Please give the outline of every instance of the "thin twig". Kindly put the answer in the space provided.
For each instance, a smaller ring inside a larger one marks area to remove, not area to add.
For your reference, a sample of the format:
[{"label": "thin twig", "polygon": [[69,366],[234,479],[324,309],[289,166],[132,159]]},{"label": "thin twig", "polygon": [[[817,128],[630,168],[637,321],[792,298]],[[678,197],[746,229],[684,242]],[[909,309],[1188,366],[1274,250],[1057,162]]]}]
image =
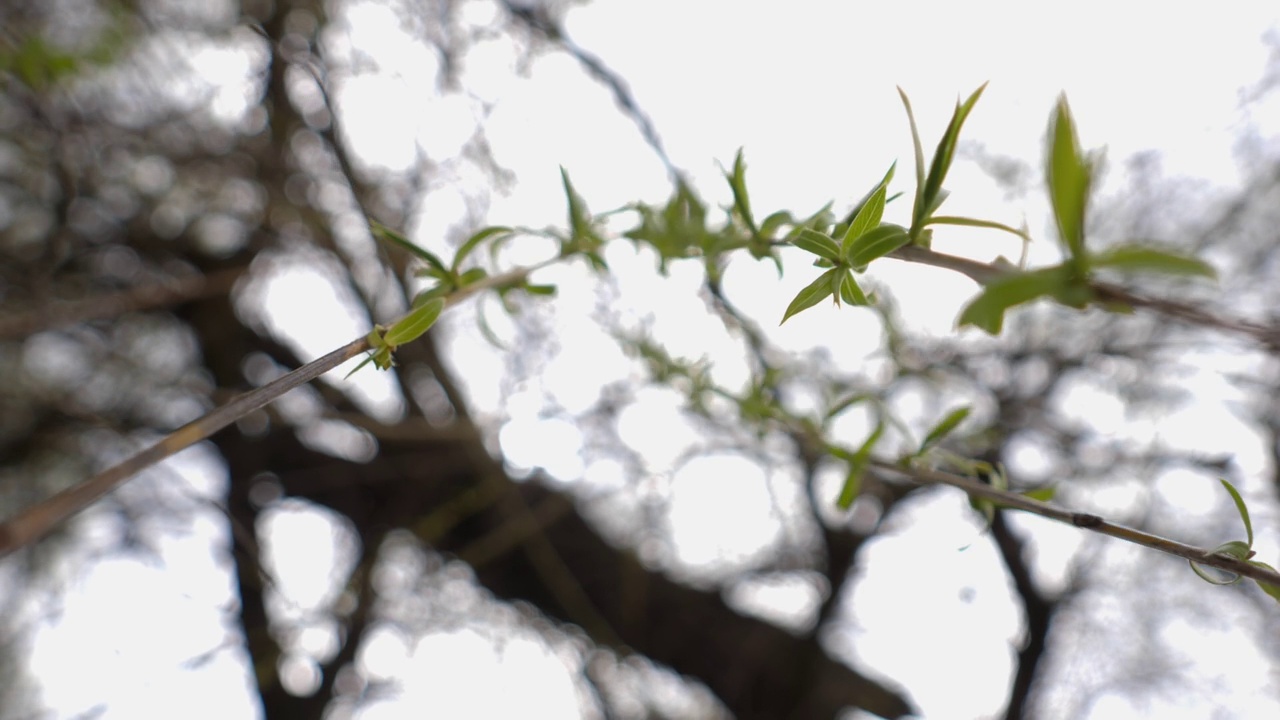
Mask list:
[{"label": "thin twig", "polygon": [[971,496],[988,500],[1005,507],[1024,511],[1066,524],[1123,540],[1203,565],[1214,567],[1235,574],[1280,587],[1280,573],[1230,557],[1107,521],[1099,515],[1068,510],[1016,493],[999,489],[976,479],[930,469],[907,467],[894,463],[873,460],[868,464],[879,469],[899,474],[924,484],[943,484],[958,488]]},{"label": "thin twig", "polygon": [[[1280,351],[1280,328],[1274,328],[1234,318],[1220,316],[1192,305],[1171,300],[1147,297],[1110,283],[1091,281],[1089,285],[1099,301],[1119,304],[1135,308],[1144,308],[1165,316],[1200,326],[1248,336],[1273,352]],[[983,285],[1015,271],[1003,269],[997,265],[937,252],[922,247],[907,245],[887,256],[896,259],[950,270],[962,274]]]},{"label": "thin twig", "polygon": [[[0,557],[38,540],[60,524],[143,470],[207,438],[241,418],[263,407],[293,389],[317,378],[346,361],[371,348],[366,335],[237,398],[176,430],[155,444],[120,463],[25,510],[0,525]],[[451,306],[479,291],[519,284],[535,269],[548,263],[528,268],[522,268],[480,280],[450,295],[447,302]]]}]

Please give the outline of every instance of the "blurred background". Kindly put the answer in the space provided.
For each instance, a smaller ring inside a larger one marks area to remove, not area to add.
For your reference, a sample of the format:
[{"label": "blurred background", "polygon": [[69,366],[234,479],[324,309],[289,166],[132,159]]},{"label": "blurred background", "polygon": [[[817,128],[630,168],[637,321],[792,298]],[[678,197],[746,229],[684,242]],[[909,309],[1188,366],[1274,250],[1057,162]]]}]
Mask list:
[{"label": "blurred background", "polygon": [[[715,718],[1280,718],[1280,608],[1252,583],[1214,588],[1173,558],[1003,510],[988,521],[959,492],[870,474],[851,512],[834,507],[845,469],[804,441],[799,425],[855,449],[883,416],[896,419],[885,449],[904,449],[950,410],[972,407],[946,449],[1005,467],[1016,490],[1054,484],[1061,504],[1205,548],[1244,535],[1218,477],[1232,480],[1250,504],[1259,560],[1280,562],[1280,362],[1248,339],[1155,316],[1033,306],[1016,309],[999,339],[953,325],[975,285],[958,274],[886,259],[862,277],[880,299],[876,309],[818,306],[777,326],[788,301],[816,275],[805,253],[783,248],[779,267],[739,251],[710,279],[700,260],[662,260],[650,245],[617,238],[604,246],[605,274],[578,258],[534,273],[556,296],[486,295],[451,308],[425,339],[402,347],[390,373],[348,364],[131,481],[40,542],[0,560],[0,718]],[[1263,323],[1279,323],[1280,13],[1272,2],[1235,2],[1215,16],[1192,4],[895,3],[464,0],[0,1],[0,516],[9,517],[143,448],[184,423],[403,314],[423,283],[409,254],[371,238],[370,217],[446,258],[482,226],[567,227],[560,167],[615,238],[641,223],[632,203],[664,204],[678,184],[719,224],[733,200],[723,174],[743,147],[755,214],[846,212],[898,161],[887,220],[904,223],[913,191],[911,138],[895,85],[909,94],[930,153],[960,97],[990,81],[962,136],[946,211],[1029,228],[1031,264],[1057,262],[1040,167],[1044,129],[1057,95],[1067,93],[1087,147],[1107,147],[1089,226],[1095,246],[1135,239],[1197,254],[1219,269],[1219,283],[1125,280],[1135,289]],[[944,228],[933,248],[986,262],[1024,252],[1012,234]],[[554,241],[530,231],[469,260],[495,273],[554,257]]]}]

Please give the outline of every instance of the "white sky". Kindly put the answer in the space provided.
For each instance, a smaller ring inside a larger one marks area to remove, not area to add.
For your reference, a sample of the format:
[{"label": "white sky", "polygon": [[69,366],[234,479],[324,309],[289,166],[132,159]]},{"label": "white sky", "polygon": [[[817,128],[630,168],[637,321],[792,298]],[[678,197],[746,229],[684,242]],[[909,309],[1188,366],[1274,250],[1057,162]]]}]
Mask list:
[{"label": "white sky", "polygon": [[[1241,174],[1232,143],[1247,121],[1280,129],[1280,117],[1240,114],[1240,89],[1260,77],[1268,53],[1259,39],[1280,13],[1274,2],[1242,2],[1212,12],[1203,3],[1101,3],[949,2],[885,3],[598,0],[568,14],[569,35],[621,74],[660,132],[676,165],[688,169],[706,201],[728,202],[720,167],[744,146],[754,207],[811,212],[831,199],[846,207],[899,161],[897,189],[910,189],[911,143],[895,85],[908,91],[930,153],[957,97],[991,81],[963,134],[998,154],[1038,160],[1047,117],[1058,92],[1067,92],[1087,147],[1106,144],[1113,171],[1103,191],[1123,188],[1123,158],[1153,148],[1162,152],[1166,172],[1234,184]],[[76,582],[62,615],[36,636],[32,666],[45,683],[44,699],[60,718],[104,706],[103,718],[242,716],[248,712],[241,660],[230,650],[194,670],[180,664],[224,641],[216,623],[232,589],[211,567],[208,544],[225,542],[215,522],[205,522],[186,538],[170,540],[163,568],[126,559],[102,561]],[[1019,622],[997,558],[959,497],[941,495],[914,501],[910,515],[859,555],[865,578],[852,595],[857,620],[832,637],[832,650],[906,686],[926,718],[975,718],[998,712],[1005,698]],[[592,208],[601,211],[638,199],[660,201],[668,191],[664,171],[608,95],[563,54],[537,60],[528,80],[510,75],[510,50],[498,41],[473,52],[463,81],[481,101],[495,103],[484,125],[496,156],[520,179],[509,196],[495,199],[488,221],[533,226],[564,224],[558,166],[564,165]],[[584,272],[550,269],[546,279],[564,282],[554,321],[567,351],[551,359],[543,376],[499,407],[502,360],[464,327],[475,318],[467,309],[448,319],[468,371],[463,379],[480,411],[504,423],[499,439],[513,466],[542,466],[565,483],[583,475],[616,480],[617,469],[582,455],[582,439],[564,417],[545,417],[544,397],[573,413],[592,402],[590,388],[628,371],[625,361],[591,334],[574,341],[574,325],[589,322],[564,309],[594,299]],[[679,464],[690,434],[671,395],[652,391],[624,415],[621,437],[666,473],[675,499],[669,520],[679,561],[691,568],[750,556],[775,534],[767,483],[788,483],[733,454]],[[491,701],[481,715],[503,717],[534,705],[559,718],[574,713],[575,691],[543,646],[519,637],[500,658],[487,637],[465,629],[416,639],[379,637],[365,661],[372,672],[436,680],[366,712],[365,718],[417,717],[427,706],[456,718],[449,699]],[[367,162],[397,166],[417,148],[446,157],[464,144],[479,113],[476,101],[432,93],[433,56],[398,36],[393,16],[372,5],[351,15],[351,42],[366,45],[390,75],[347,80],[340,95],[354,145]],[[1248,638],[1177,622],[1169,628],[1202,675],[1221,676],[1225,694],[1178,705],[1133,706],[1123,695],[1106,695],[1089,710],[1090,719],[1206,717],[1223,697],[1231,697],[1233,717],[1280,716],[1280,680]],[[292,272],[261,290],[269,313],[309,354],[318,355],[364,332],[364,319],[343,309],[321,271]],[[803,263],[791,263],[781,282],[770,266],[736,263],[725,285],[785,348],[807,350],[835,311],[822,305],[776,328],[783,307],[809,275]],[[720,357],[694,314],[697,268],[660,282],[644,272],[619,278],[632,292],[673,299],[646,307],[677,355]],[[951,333],[955,312],[928,311],[929,305],[953,308],[973,291],[970,282],[894,265],[873,272],[897,297],[918,328]],[[280,512],[282,549],[290,592],[320,597],[327,583],[329,529],[324,518]],[[961,163],[947,211],[1018,224],[1026,216],[1035,235],[1046,239],[1041,195],[1009,205],[995,185]],[[462,218],[462,196],[445,188],[430,199],[412,234],[435,249]],[[1019,250],[1005,238],[941,233],[936,248],[985,259]],[[859,311],[844,309],[839,317],[850,329],[841,357],[874,350],[856,339],[876,330]],[[1051,558],[1079,539],[1028,520]],[[1204,414],[1161,429],[1180,443],[1204,438]],[[391,387],[368,369],[357,380],[384,412]],[[1245,468],[1263,469],[1257,446],[1213,438],[1212,448],[1245,453]],[[1079,408],[1092,424],[1119,417],[1085,394]],[[512,700],[478,690],[475,678],[493,672]],[[646,267],[619,248],[610,258],[621,267]],[[304,297],[315,323],[290,311]],[[815,600],[803,587],[792,594],[800,608]],[[730,383],[741,365],[727,359],[721,371]],[[217,495],[217,481],[192,490]],[[1217,502],[1203,492],[1189,506]]]}]

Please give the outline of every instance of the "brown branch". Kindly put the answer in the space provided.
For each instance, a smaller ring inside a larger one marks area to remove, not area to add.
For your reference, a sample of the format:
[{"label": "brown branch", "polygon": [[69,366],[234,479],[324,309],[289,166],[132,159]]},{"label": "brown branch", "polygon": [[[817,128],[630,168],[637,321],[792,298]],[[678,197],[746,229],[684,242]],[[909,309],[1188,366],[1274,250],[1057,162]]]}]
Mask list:
[{"label": "brown branch", "polygon": [[1262,583],[1280,586],[1280,572],[1253,565],[1247,562],[1107,521],[1098,515],[1068,510],[1009,491],[1001,490],[976,479],[925,468],[904,467],[895,463],[872,460],[870,465],[879,469],[900,474],[923,484],[943,484],[958,488],[971,496],[991,501],[1001,506],[1024,511],[1066,524],[1113,537],[1194,562],[1199,565],[1211,566],[1239,576],[1248,577]]},{"label": "brown branch", "polygon": [[[39,539],[55,527],[120,485],[139,472],[208,437],[239,419],[259,409],[293,389],[317,378],[351,358],[371,349],[367,337],[362,337],[322,357],[292,371],[261,387],[243,394],[226,404],[172,432],[156,444],[118,464],[27,509],[0,525],[0,558]],[[483,279],[451,294],[447,300],[450,306],[483,290],[513,286],[522,282],[538,266],[523,268]]]},{"label": "brown branch", "polygon": [[[1091,280],[1089,284],[1098,301],[1146,309],[1161,315],[1204,327],[1247,336],[1273,351],[1280,351],[1280,329],[1229,317],[1224,317],[1185,303],[1141,295],[1114,284]],[[982,285],[1014,272],[992,264],[937,252],[908,244],[888,256],[900,260],[951,270],[964,275]]]}]

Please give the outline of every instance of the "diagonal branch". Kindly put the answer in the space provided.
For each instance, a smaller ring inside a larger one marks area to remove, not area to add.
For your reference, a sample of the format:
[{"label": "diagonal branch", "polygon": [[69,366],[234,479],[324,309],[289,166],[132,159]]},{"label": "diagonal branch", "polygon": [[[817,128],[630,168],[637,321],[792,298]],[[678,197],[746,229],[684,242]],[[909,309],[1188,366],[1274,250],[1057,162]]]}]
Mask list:
[{"label": "diagonal branch", "polygon": [[1013,492],[1001,490],[976,479],[925,468],[904,467],[896,463],[872,460],[869,466],[899,474],[920,483],[948,485],[960,489],[970,496],[988,500],[1001,506],[1024,511],[1066,524],[1123,540],[1203,565],[1213,567],[1263,583],[1280,586],[1280,572],[1260,567],[1232,557],[1215,553],[1108,521],[1098,515],[1068,510]]}]

